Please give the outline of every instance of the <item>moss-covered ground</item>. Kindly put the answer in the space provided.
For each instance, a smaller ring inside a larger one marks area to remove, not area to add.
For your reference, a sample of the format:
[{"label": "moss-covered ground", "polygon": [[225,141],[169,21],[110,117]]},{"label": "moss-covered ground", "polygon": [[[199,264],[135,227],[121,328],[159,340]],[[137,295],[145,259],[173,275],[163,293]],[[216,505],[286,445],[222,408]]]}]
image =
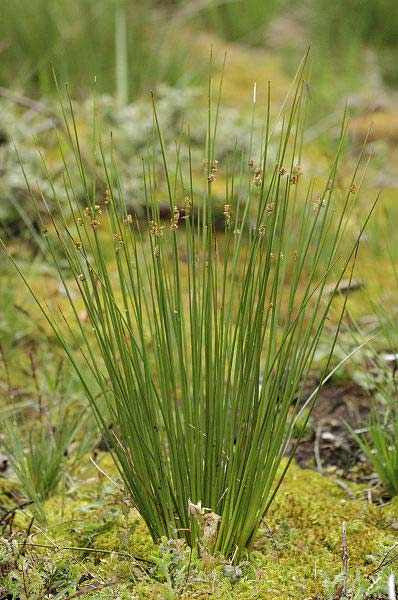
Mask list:
[{"label": "moss-covered ground", "polygon": [[[254,544],[254,551],[241,562],[242,575],[235,584],[223,574],[224,560],[216,557],[200,559],[190,556],[188,549],[164,540],[159,546],[153,543],[141,518],[129,504],[120,487],[107,478],[118,478],[109,455],[105,453],[97,457],[101,471],[90,463],[84,471],[84,481],[79,481],[79,472],[75,474],[74,484],[65,495],[56,495],[45,503],[46,523],[31,523],[28,508],[16,511],[13,521],[5,519],[3,529],[0,588],[23,598],[26,590],[29,599],[74,597],[78,592],[88,598],[142,599],[197,598],[244,599],[277,598],[282,600],[299,599],[334,598],[338,591],[341,571],[342,523],[346,522],[349,563],[347,590],[364,598],[383,590],[388,573],[395,568],[394,564],[378,571],[377,567],[397,542],[397,527],[398,505],[396,499],[382,506],[371,503],[364,487],[350,483],[350,488],[343,487],[334,480],[311,470],[303,470],[294,463],[290,468]],[[10,484],[2,482],[2,497],[12,507]]]}]

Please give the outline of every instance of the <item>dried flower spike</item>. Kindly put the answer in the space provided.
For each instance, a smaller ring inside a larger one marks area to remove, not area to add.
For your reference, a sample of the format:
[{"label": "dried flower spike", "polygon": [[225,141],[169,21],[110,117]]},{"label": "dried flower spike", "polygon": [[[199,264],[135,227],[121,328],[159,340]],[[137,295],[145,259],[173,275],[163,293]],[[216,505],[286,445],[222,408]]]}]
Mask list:
[{"label": "dried flower spike", "polygon": [[300,165],[295,165],[292,170],[292,172],[290,178],[290,183],[293,185],[297,183],[302,173],[302,169],[301,169]]},{"label": "dried flower spike", "polygon": [[262,237],[265,235],[266,230],[266,226],[265,224],[261,224],[258,229],[258,234],[261,238]]},{"label": "dried flower spike", "polygon": [[213,160],[212,163],[211,167],[211,171],[212,173],[216,173],[218,170],[218,160]]},{"label": "dried flower spike", "polygon": [[173,215],[171,219],[170,229],[175,231],[176,230],[178,229],[178,223],[180,218],[180,214],[179,210],[177,206],[174,206],[174,210]]},{"label": "dried flower spike", "polygon": [[325,207],[327,204],[326,199],[322,198],[322,195],[320,194],[314,199],[313,204],[313,210],[315,211],[319,209],[319,207]]},{"label": "dried flower spike", "polygon": [[183,208],[185,213],[187,213],[190,209],[192,205],[192,202],[190,197],[186,196],[184,199]]},{"label": "dried flower spike", "polygon": [[158,238],[163,237],[163,232],[164,226],[159,225],[155,222],[154,221],[150,221],[150,231],[153,236]]},{"label": "dried flower spike", "polygon": [[95,230],[99,228],[98,227],[100,226],[100,221],[97,219],[93,219],[90,223],[90,225],[94,231]]},{"label": "dried flower spike", "polygon": [[224,207],[225,224],[227,228],[230,228],[231,223],[232,209],[230,204],[225,204]]}]

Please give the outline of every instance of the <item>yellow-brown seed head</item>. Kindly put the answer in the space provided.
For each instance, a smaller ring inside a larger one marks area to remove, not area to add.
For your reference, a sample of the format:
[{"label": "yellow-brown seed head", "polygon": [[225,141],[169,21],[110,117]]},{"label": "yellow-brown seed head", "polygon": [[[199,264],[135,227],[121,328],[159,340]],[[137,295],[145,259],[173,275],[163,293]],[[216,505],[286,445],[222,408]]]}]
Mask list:
[{"label": "yellow-brown seed head", "polygon": [[93,230],[97,230],[100,225],[100,221],[97,219],[93,219],[90,223],[90,225]]},{"label": "yellow-brown seed head", "polygon": [[230,204],[225,204],[224,207],[225,224],[227,228],[229,228],[231,224],[232,208]]}]

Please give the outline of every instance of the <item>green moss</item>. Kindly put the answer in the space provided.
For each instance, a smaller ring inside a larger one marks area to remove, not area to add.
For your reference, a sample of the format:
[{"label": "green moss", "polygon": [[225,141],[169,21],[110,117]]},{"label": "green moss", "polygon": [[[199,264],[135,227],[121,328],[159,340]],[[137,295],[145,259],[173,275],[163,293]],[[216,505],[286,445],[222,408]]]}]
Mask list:
[{"label": "green moss", "polygon": [[127,519],[118,518],[113,521],[111,528],[96,535],[92,545],[94,548],[112,551],[126,551],[135,556],[146,559],[150,559],[156,552],[156,548],[152,541],[147,528],[135,510],[130,512]]},{"label": "green moss", "polygon": [[[162,576],[171,565],[162,564],[157,547],[152,542],[146,527],[136,511],[128,506],[128,500],[106,482],[100,491],[95,476],[82,489],[78,489],[70,496],[53,498],[46,503],[49,524],[47,530],[34,538],[36,544],[54,545],[54,557],[48,548],[34,548],[35,560],[61,560],[72,560],[88,569],[98,581],[116,579],[119,583],[112,593],[113,598],[161,599],[176,598],[208,598],[211,593],[221,600],[239,600],[267,598],[289,599],[322,597],[325,581],[330,581],[341,572],[341,531],[343,520],[347,525],[350,585],[358,571],[360,578],[372,571],[387,549],[395,544],[398,498],[380,508],[369,503],[361,486],[352,486],[356,499],[348,498],[346,492],[331,479],[309,470],[303,470],[292,464],[255,543],[254,550],[242,566],[243,576],[234,586],[222,574],[221,560],[200,561],[192,559],[189,573],[186,577],[187,563],[182,561],[179,584],[172,569],[169,583]],[[126,553],[155,562],[151,568],[145,562],[146,575],[135,561],[126,557]],[[111,598],[110,591],[105,589],[97,593],[96,598]],[[87,550],[65,550],[70,546]]]}]

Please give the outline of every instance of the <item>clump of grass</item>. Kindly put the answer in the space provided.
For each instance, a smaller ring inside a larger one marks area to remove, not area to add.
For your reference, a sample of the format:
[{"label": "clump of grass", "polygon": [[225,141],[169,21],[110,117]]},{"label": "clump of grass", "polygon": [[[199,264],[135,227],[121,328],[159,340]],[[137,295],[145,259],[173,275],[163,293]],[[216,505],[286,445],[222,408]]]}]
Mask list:
[{"label": "clump of grass", "polygon": [[[32,348],[29,352],[30,368],[28,372],[24,369],[25,379],[33,384],[29,387],[25,382],[25,389],[16,393],[17,388],[13,385],[13,374],[3,351],[0,347],[2,361],[5,371],[7,387],[7,403],[2,406],[1,443],[2,449],[14,472],[22,492],[27,500],[31,502],[30,510],[41,523],[46,523],[46,515],[43,504],[48,498],[59,490],[62,484],[65,491],[67,475],[77,466],[83,455],[91,449],[96,435],[95,423],[87,412],[88,407],[76,400],[76,374],[64,374],[64,360],[59,361],[52,355],[41,356],[39,362],[36,353]],[[51,365],[43,364],[47,359]]]},{"label": "clump of grass", "polygon": [[[123,187],[113,155],[98,138],[94,140],[93,155],[101,154],[107,187],[102,203],[97,203],[95,182],[89,187],[70,100],[70,118],[62,108],[86,195],[86,209],[82,209],[65,165],[66,204],[59,201],[54,187],[53,193],[56,210],[40,218],[48,253],[70,301],[69,313],[52,314],[46,301],[34,295],[75,369],[104,431],[112,421],[113,455],[133,501],[143,517],[154,540],[179,537],[202,552],[218,552],[236,559],[244,548],[250,548],[286,470],[277,480],[277,471],[296,420],[312,361],[331,309],[333,294],[323,292],[330,279],[337,286],[357,251],[358,239],[341,255],[356,197],[349,191],[358,176],[358,168],[339,203],[334,190],[346,126],[344,122],[330,173],[319,183],[303,172],[303,135],[307,96],[301,68],[274,125],[270,116],[270,91],[267,97],[260,155],[229,153],[222,165],[217,159],[217,128],[221,95],[213,106],[210,77],[206,147],[203,166],[192,163],[189,128],[180,134],[171,172],[155,104],[153,142],[142,165],[147,207],[147,222],[140,222],[126,210]],[[213,226],[214,187],[222,185],[224,192],[224,231],[217,234]],[[341,313],[329,336],[329,359],[333,350],[341,319]],[[171,214],[162,221],[158,202],[167,198]],[[84,304],[88,319],[80,319],[80,302]],[[315,389],[307,404],[312,405],[320,388]],[[160,147],[162,166],[154,160]],[[187,153],[183,153],[181,139],[187,140]],[[253,122],[257,103],[254,93]],[[26,180],[33,197],[32,182]]]},{"label": "clump of grass", "polygon": [[41,523],[46,522],[46,517],[43,504],[59,487],[64,478],[66,471],[68,450],[76,435],[80,418],[64,417],[56,426],[47,420],[33,426],[26,436],[21,435],[21,423],[16,422],[12,424],[8,423],[4,426],[4,430],[2,438],[2,445],[19,483],[22,491],[26,498],[33,503],[32,511]]},{"label": "clump of grass", "polygon": [[390,497],[398,495],[398,417],[396,387],[394,385],[394,393],[391,397],[388,390],[384,395],[384,403],[372,409],[370,420],[366,433],[358,434],[354,435],[366,457],[369,461],[383,484],[387,493]]}]

